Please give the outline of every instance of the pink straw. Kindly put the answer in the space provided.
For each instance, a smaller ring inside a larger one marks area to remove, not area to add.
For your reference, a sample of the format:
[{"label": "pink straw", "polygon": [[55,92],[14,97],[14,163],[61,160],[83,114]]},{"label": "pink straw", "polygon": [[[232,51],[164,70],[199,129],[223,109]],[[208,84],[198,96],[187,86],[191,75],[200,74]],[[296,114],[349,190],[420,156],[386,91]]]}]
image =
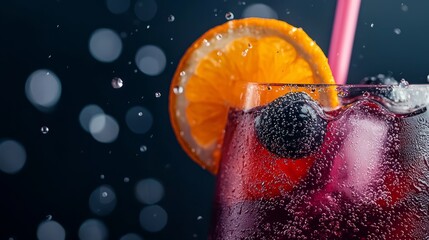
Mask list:
[{"label": "pink straw", "polygon": [[333,30],[331,38],[328,60],[335,80],[337,84],[342,84],[346,83],[355,34],[357,21],[358,18],[361,0],[338,0],[336,10]]}]

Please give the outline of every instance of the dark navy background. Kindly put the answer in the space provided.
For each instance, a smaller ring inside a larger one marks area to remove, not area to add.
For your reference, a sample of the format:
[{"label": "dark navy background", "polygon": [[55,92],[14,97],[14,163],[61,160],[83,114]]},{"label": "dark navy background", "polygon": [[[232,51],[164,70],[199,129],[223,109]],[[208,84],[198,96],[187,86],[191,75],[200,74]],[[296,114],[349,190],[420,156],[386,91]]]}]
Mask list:
[{"label": "dark navy background", "polygon": [[[99,219],[108,227],[109,239],[117,239],[129,232],[135,232],[145,239],[206,239],[209,224],[215,177],[192,162],[180,148],[170,126],[168,114],[168,94],[170,81],[180,58],[193,41],[211,27],[226,22],[225,13],[231,11],[238,19],[245,8],[255,3],[264,3],[276,11],[279,18],[305,30],[327,54],[336,1],[330,0],[279,0],[263,1],[199,0],[179,1],[155,0],[158,6],[156,14],[150,21],[139,20],[134,13],[132,0],[130,9],[122,14],[111,14],[104,0],[89,1],[67,0],[14,0],[0,2],[0,138],[15,139],[25,147],[27,154],[26,164],[20,172],[11,175],[0,171],[0,239],[36,239],[37,226],[50,215],[65,228],[67,239],[78,239],[78,230],[83,221],[92,218]],[[348,82],[355,83],[368,75],[389,74],[398,79],[404,78],[411,83],[426,83],[429,75],[429,24],[428,17],[429,1],[363,0],[361,9]],[[168,223],[160,232],[150,233],[139,225],[139,211],[146,206],[135,199],[134,188],[137,180],[154,177],[164,185],[165,193],[158,205],[163,207],[168,214]],[[25,83],[29,75],[37,69],[50,69],[60,78],[62,86],[62,95],[55,110],[47,113],[38,110],[25,98]],[[121,130],[115,142],[107,144],[98,142],[79,126],[79,113],[87,104],[97,104],[117,119]],[[115,31],[127,33],[127,37],[122,39],[123,49],[118,59],[111,63],[101,63],[91,56],[88,46],[89,37],[97,28],[109,28]],[[137,49],[146,44],[156,45],[164,51],[168,62],[164,71],[156,76],[149,76],[137,70],[134,60]],[[116,191],[117,205],[113,212],[106,216],[98,216],[90,211],[88,204],[90,193],[103,183],[109,185]],[[150,111],[154,119],[151,129],[146,134],[135,134],[126,127],[125,114],[134,105],[141,105]],[[124,86],[118,90],[111,87],[111,80],[114,76],[124,79]],[[39,128],[45,124],[50,130],[48,134],[42,134]],[[138,151],[142,141],[148,147],[146,152]],[[174,22],[167,21],[169,15],[174,15]],[[161,97],[155,98],[155,92],[161,93]],[[131,179],[128,183],[123,181],[124,177]]]}]

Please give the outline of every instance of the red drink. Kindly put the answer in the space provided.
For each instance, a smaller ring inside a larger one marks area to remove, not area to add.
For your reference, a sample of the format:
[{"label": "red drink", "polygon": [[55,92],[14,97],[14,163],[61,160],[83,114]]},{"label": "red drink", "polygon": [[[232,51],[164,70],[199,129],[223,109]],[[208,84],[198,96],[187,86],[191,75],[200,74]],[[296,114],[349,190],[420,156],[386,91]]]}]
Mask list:
[{"label": "red drink", "polygon": [[338,90],[342,99],[341,104],[333,110],[314,100],[305,93],[289,93],[267,105],[255,107],[247,110],[231,110],[226,128],[220,170],[218,176],[211,239],[429,239],[429,114],[426,110],[428,87],[361,87],[342,87]]}]

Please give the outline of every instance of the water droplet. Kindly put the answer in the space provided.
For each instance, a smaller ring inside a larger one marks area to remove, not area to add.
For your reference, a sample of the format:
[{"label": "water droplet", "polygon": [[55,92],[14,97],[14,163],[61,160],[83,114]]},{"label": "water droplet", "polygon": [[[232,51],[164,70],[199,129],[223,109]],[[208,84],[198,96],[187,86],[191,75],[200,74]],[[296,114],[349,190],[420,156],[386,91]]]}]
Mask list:
[{"label": "water droplet", "polygon": [[161,93],[160,92],[156,92],[155,95],[156,99],[157,98],[161,97]]},{"label": "water droplet", "polygon": [[146,28],[149,29],[150,27],[150,25],[147,25]]},{"label": "water droplet", "polygon": [[181,75],[182,77],[186,75],[186,72],[185,71],[181,71],[180,73],[180,77]]},{"label": "water droplet", "polygon": [[106,192],[102,192],[101,196],[102,194],[102,197],[107,197],[108,195],[108,193]]},{"label": "water droplet", "polygon": [[401,34],[401,29],[399,28],[395,28],[394,31],[394,33],[398,35]]},{"label": "water droplet", "polygon": [[364,92],[362,96],[366,98],[368,98],[370,95],[370,93],[368,92]]},{"label": "water droplet", "polygon": [[140,147],[140,152],[146,152],[147,150],[147,146],[143,145],[141,146]]},{"label": "water droplet", "polygon": [[372,29],[374,27],[374,23],[371,23],[370,26]]},{"label": "water droplet", "polygon": [[100,179],[105,179],[105,175],[103,174],[101,174],[100,177]]},{"label": "water droplet", "polygon": [[232,12],[228,12],[225,14],[225,18],[228,20],[230,20],[234,19],[234,14]]},{"label": "water droplet", "polygon": [[56,25],[57,28],[61,28],[60,27],[59,23],[58,25]]},{"label": "water droplet", "polygon": [[427,80],[429,83],[429,75],[427,75]]},{"label": "water droplet", "polygon": [[46,217],[46,221],[51,221],[53,217],[51,216],[53,215],[47,215]]},{"label": "water droplet", "polygon": [[169,15],[168,18],[168,22],[173,22],[175,20],[175,16],[173,15]]},{"label": "water droplet", "polygon": [[123,81],[122,79],[118,77],[114,77],[111,81],[111,84],[114,89],[118,89],[122,87],[123,85]]},{"label": "water droplet", "polygon": [[248,50],[250,49],[245,49],[242,53],[243,58],[244,57],[247,56]]},{"label": "water droplet", "polygon": [[401,4],[401,10],[405,12],[409,11],[408,10],[408,6],[406,4],[402,3]]},{"label": "water droplet", "polygon": [[183,93],[184,90],[182,86],[176,86],[173,88],[173,92],[176,94],[180,94]]},{"label": "water droplet", "polygon": [[138,112],[138,116],[143,116],[143,112]]},{"label": "water droplet", "polygon": [[210,47],[210,42],[206,39],[203,39],[203,44],[208,47],[209,45]]},{"label": "water droplet", "polygon": [[48,57],[48,59],[52,58],[52,57],[51,53]]},{"label": "water droplet", "polygon": [[43,126],[41,127],[41,131],[43,134],[47,134],[49,132],[49,128],[47,126]]},{"label": "water droplet", "polygon": [[405,79],[401,79],[400,84],[399,82],[399,87],[403,88],[407,88],[409,85],[409,84]]},{"label": "water droplet", "polygon": [[204,218],[202,216],[198,216],[197,219],[198,220],[202,220]]},{"label": "water droplet", "polygon": [[248,49],[251,49],[253,46],[251,43],[248,43]]},{"label": "water droplet", "polygon": [[126,183],[128,183],[130,180],[130,178],[126,177],[125,176],[123,181]]},{"label": "water droplet", "polygon": [[222,34],[217,34],[216,37],[217,40],[221,40],[222,38]]}]

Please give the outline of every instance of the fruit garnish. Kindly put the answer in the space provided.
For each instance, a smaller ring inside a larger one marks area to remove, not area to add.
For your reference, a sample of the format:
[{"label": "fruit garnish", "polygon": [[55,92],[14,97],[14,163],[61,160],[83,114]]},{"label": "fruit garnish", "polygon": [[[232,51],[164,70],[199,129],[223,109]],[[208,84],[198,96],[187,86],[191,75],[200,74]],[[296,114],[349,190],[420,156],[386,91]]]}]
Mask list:
[{"label": "fruit garnish", "polygon": [[296,159],[306,157],[320,149],[326,130],[327,121],[320,116],[314,108],[320,108],[314,100],[309,97],[306,93],[300,92],[294,93],[290,93],[275,100],[263,108],[260,115],[255,120],[255,128],[260,142],[270,151],[282,157]]},{"label": "fruit garnish", "polygon": [[[228,110],[232,107],[238,109],[243,109],[243,90],[234,86],[250,82],[261,83],[316,84],[334,84],[332,74],[326,57],[323,52],[311,38],[300,28],[294,27],[285,22],[273,19],[248,18],[244,19],[233,20],[211,29],[194,42],[182,58],[174,75],[171,85],[169,103],[169,109],[171,122],[178,141],[187,154],[201,166],[214,174],[217,174],[220,157],[220,150],[223,140],[224,129],[227,119]],[[283,95],[272,91],[260,102],[246,105],[247,108],[263,105]],[[332,102],[331,106],[336,104],[336,93],[331,91],[319,97]]]}]

